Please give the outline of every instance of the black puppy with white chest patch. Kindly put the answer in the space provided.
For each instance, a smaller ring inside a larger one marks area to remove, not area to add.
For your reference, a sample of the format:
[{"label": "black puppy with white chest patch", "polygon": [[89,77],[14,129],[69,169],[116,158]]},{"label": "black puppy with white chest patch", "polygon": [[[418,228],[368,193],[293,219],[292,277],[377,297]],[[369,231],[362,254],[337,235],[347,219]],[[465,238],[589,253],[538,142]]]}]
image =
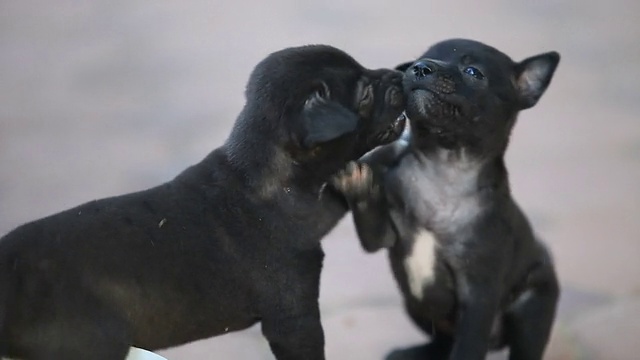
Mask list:
[{"label": "black puppy with white chest patch", "polygon": [[411,123],[409,140],[396,142],[367,155],[360,164],[353,163],[333,181],[333,185],[347,197],[362,245],[370,252],[387,246],[393,271],[404,297],[407,311],[418,326],[431,336],[431,342],[424,346],[390,354],[389,359],[409,358],[470,360],[484,359],[488,350],[509,346],[511,360],[541,359],[550,334],[559,295],[559,286],[549,252],[536,238],[527,219],[511,196],[504,156],[512,129],[519,111],[534,106],[548,86],[559,61],[559,55],[554,52],[534,56],[518,63],[494,48],[472,40],[454,39],[435,44],[419,60],[400,66],[405,70],[404,89],[408,97],[406,111]]},{"label": "black puppy with white chest patch", "polygon": [[331,175],[376,146],[395,140],[404,125],[400,116],[405,106],[399,70],[367,70],[345,53],[329,46],[292,47],[272,54],[255,67],[246,90],[247,101],[226,143],[167,183],[145,191],[94,201],[22,226],[0,240],[0,356],[30,360],[124,360],[131,346],[154,350],[243,329],[258,322],[277,359],[324,359],[324,341],[318,305],[319,285],[323,256],[320,240],[343,216],[349,208],[342,197],[324,188]]}]

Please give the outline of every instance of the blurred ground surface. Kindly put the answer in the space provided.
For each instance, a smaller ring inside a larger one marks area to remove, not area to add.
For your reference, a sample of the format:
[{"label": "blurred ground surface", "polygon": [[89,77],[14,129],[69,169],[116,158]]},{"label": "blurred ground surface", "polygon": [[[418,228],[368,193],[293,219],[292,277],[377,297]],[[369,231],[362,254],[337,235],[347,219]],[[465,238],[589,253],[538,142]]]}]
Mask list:
[{"label": "blurred ground surface", "polygon": [[[405,1],[271,1],[267,2],[99,0],[85,1],[3,0],[0,4],[0,233],[6,233],[19,224],[92,199],[141,189],[166,181],[222,143],[242,105],[244,85],[253,66],[267,54],[284,47],[312,43],[328,43],[346,50],[367,67],[389,67],[420,55],[429,44],[449,37],[469,37],[490,43],[518,59],[551,49],[563,54],[556,77],[540,103],[520,116],[507,157],[514,194],[554,252],[564,289],[560,311],[546,359],[638,359],[640,329],[640,173],[640,48],[639,1]],[[326,259],[320,298],[329,359],[381,359],[390,349],[421,343],[424,339],[404,314],[384,254],[366,255],[359,248],[348,217],[325,240]],[[253,329],[160,352],[169,359],[273,359],[257,327]]]}]

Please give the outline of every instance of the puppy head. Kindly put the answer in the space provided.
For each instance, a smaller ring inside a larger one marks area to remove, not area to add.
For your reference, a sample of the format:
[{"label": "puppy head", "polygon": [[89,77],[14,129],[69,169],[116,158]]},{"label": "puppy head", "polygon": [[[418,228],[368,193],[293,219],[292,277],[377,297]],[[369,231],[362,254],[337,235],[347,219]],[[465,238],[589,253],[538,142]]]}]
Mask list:
[{"label": "puppy head", "polygon": [[473,40],[455,39],[441,42],[434,45],[417,61],[400,65],[398,68],[405,72],[404,89],[407,94],[407,114],[412,121],[412,129],[414,136],[426,143],[435,143],[439,146],[447,148],[466,147],[482,153],[504,151],[518,111],[529,108],[535,105],[549,85],[560,58],[558,53],[550,52],[528,58],[518,63],[511,60],[508,56],[494,48]]},{"label": "puppy head", "polygon": [[247,104],[242,122],[249,122],[252,129],[259,129],[259,136],[265,141],[270,141],[283,152],[292,163],[315,173],[321,172],[327,176],[344,165],[347,161],[356,159],[374,147],[393,141],[401,134],[404,125],[401,115],[404,109],[405,101],[402,89],[402,73],[394,70],[367,70],[345,52],[329,46],[315,45],[284,49],[272,54],[256,66],[246,89]]}]

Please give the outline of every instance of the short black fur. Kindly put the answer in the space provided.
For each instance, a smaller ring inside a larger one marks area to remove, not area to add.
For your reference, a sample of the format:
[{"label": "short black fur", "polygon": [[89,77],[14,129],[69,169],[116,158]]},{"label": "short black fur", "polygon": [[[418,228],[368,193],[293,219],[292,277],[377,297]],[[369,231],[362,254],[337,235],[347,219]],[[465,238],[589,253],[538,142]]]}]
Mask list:
[{"label": "short black fur", "polygon": [[319,283],[323,257],[320,240],[348,210],[344,199],[323,186],[332,174],[376,146],[397,139],[404,124],[398,118],[406,105],[401,87],[402,73],[394,70],[367,70],[345,53],[332,47],[319,45],[290,48],[272,54],[255,67],[246,90],[247,101],[226,143],[167,183],[144,191],[91,202],[21,226],[0,240],[0,356],[32,360],[113,360],[124,359],[131,345],[152,350],[169,347],[246,328],[258,322],[277,359],[324,359],[324,342],[318,305]]},{"label": "short black fur", "polygon": [[548,86],[559,60],[559,55],[553,51],[516,63],[497,49],[472,40],[454,39],[435,44],[419,60],[398,66],[405,71],[404,88],[407,98],[407,113],[411,124],[409,137],[374,151],[357,163],[352,163],[331,182],[348,199],[361,243],[368,252],[388,247],[392,269],[403,295],[408,314],[422,330],[431,335],[431,342],[423,346],[393,353],[387,359],[444,359],[467,360],[484,359],[488,350],[509,346],[511,360],[541,359],[551,330],[559,293],[559,286],[549,251],[536,238],[527,219],[511,196],[504,157],[511,131],[519,111],[534,106]]}]

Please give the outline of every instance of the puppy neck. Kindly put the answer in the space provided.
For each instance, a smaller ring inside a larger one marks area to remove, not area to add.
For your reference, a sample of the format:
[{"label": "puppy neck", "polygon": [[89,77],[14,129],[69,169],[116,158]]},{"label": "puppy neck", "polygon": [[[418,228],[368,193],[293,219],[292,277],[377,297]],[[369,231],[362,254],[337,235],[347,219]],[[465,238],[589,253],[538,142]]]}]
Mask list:
[{"label": "puppy neck", "polygon": [[501,156],[489,157],[484,157],[465,147],[459,147],[452,149],[441,147],[432,147],[427,150],[413,147],[412,152],[425,166],[425,175],[436,187],[442,187],[454,192],[450,196],[463,196],[484,193],[488,190],[492,192],[503,189],[507,191],[509,187],[506,168]]},{"label": "puppy neck", "polygon": [[504,157],[509,141],[511,129],[515,120],[515,116],[508,127],[496,137],[491,138],[482,135],[477,135],[466,133],[459,134],[447,133],[441,133],[436,129],[416,121],[410,121],[410,131],[409,141],[410,147],[415,151],[426,154],[436,154],[433,158],[437,158],[445,150],[451,160],[457,159],[465,162],[465,159],[474,159],[474,161],[487,162]]},{"label": "puppy neck", "polygon": [[[274,122],[266,120],[261,117],[253,116],[245,108],[238,118],[230,135],[223,146],[223,150],[229,167],[237,176],[237,181],[252,189],[251,192],[256,193],[261,197],[266,198],[271,197],[280,191],[284,191],[292,176],[291,159],[282,147],[277,141],[282,138],[277,130],[265,125]],[[256,126],[255,118],[262,120],[260,126]]]},{"label": "puppy neck", "polygon": [[425,151],[418,151],[418,156],[421,161],[428,163],[430,168],[434,169],[434,174],[450,181],[456,181],[460,178],[464,178],[477,177],[484,165],[484,159],[476,156],[466,148],[462,148],[448,149],[440,147],[436,147]]},{"label": "puppy neck", "polygon": [[312,194],[319,196],[326,182],[322,175],[322,166],[316,169],[297,163],[289,152],[283,145],[268,139],[262,134],[258,136],[247,136],[243,134],[240,141],[232,136],[228,139],[223,148],[226,160],[232,172],[237,174],[237,180],[246,186],[249,194],[255,194],[260,198],[264,200],[280,196],[288,196],[301,192]]},{"label": "puppy neck", "polygon": [[225,151],[228,163],[233,171],[238,175],[238,179],[246,186],[253,189],[251,192],[257,193],[261,198],[271,198],[281,191],[288,191],[288,186],[291,182],[292,170],[290,165],[291,161],[282,149],[274,146],[269,148],[252,146],[247,142],[243,140],[242,144],[235,144],[235,146],[226,146]]}]

